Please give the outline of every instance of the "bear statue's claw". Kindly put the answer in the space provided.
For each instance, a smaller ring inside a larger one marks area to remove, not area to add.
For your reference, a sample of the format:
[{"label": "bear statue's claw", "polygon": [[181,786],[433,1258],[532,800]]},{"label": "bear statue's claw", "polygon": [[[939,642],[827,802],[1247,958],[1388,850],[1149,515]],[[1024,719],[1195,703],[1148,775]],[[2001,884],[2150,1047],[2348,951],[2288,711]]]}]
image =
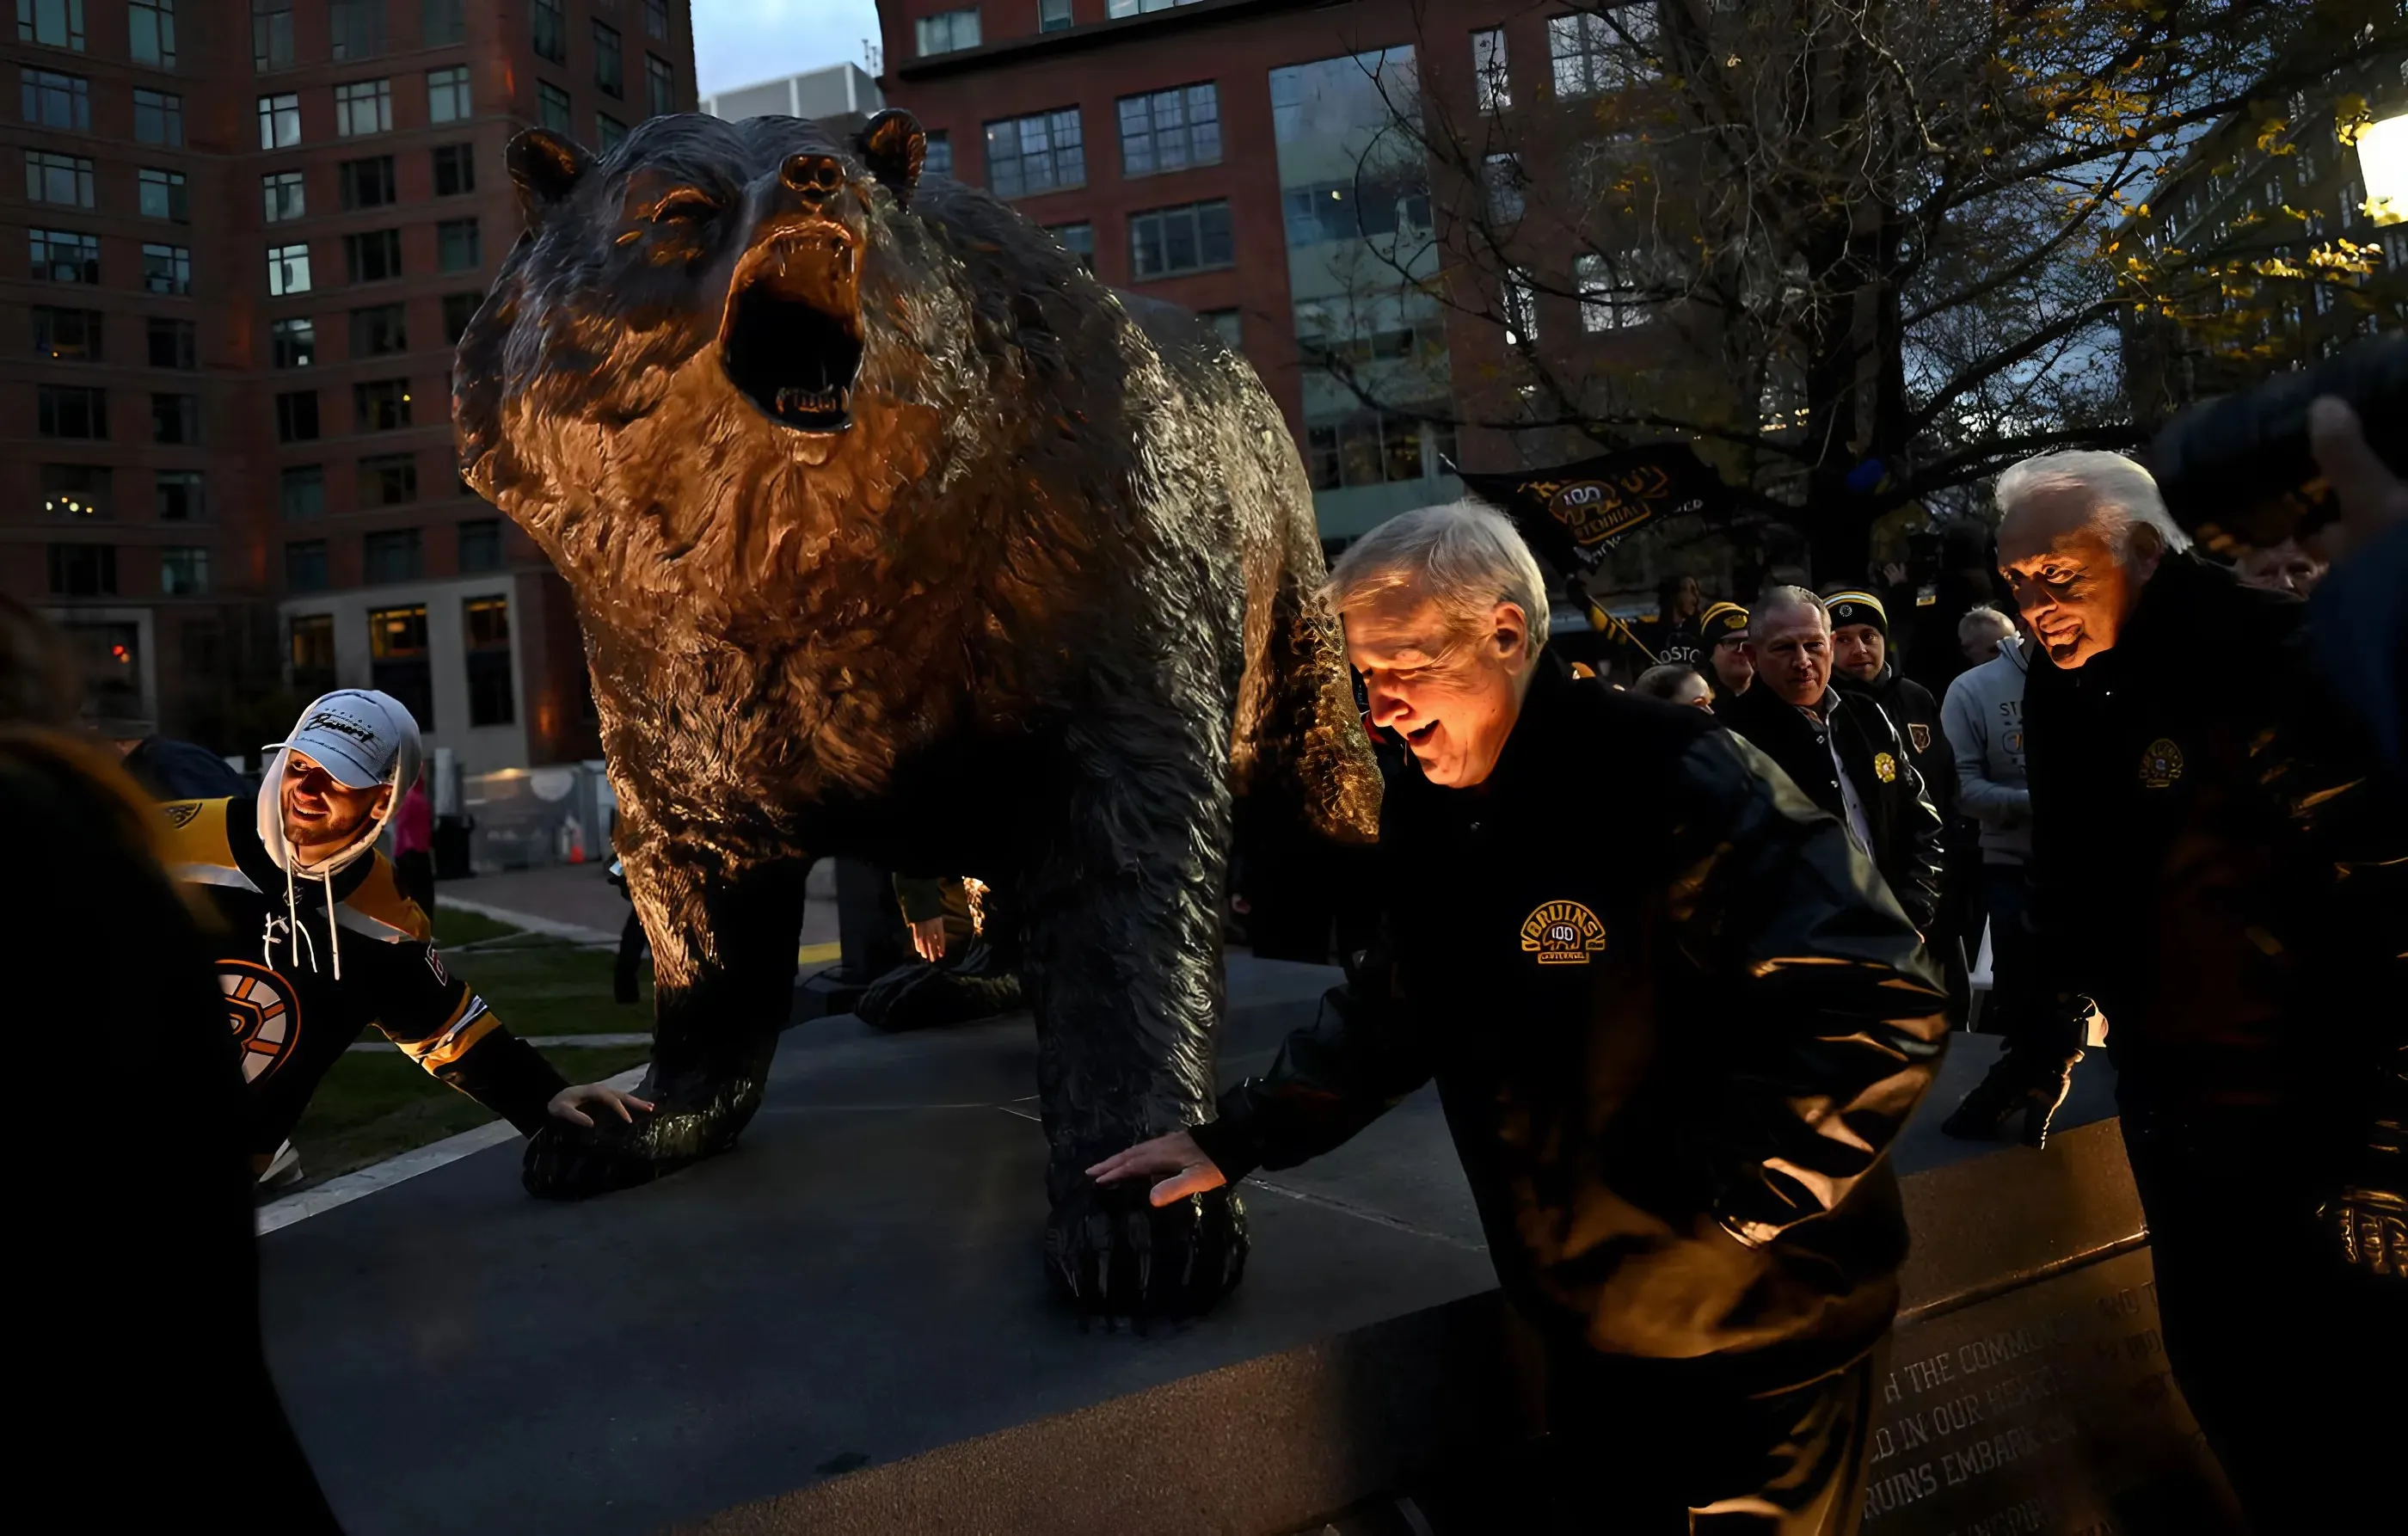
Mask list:
[{"label": "bear statue's claw", "polygon": [[[588,1128],[554,1119],[531,1137],[523,1157],[522,1181],[529,1194],[544,1199],[580,1199],[642,1185],[731,1148],[760,1100],[760,1077],[745,1072],[725,1083],[685,1093],[660,1091],[650,1076],[636,1094],[657,1104],[654,1113],[638,1113],[633,1124],[604,1117]],[[700,1108],[679,1107],[681,1098],[690,1105],[699,1100]]]},{"label": "bear statue's claw", "polygon": [[1240,1280],[1249,1246],[1242,1201],[1223,1188],[1156,1209],[1147,1204],[1142,1184],[1125,1191],[1083,1187],[1050,1214],[1045,1233],[1046,1269],[1053,1289],[1085,1315],[1180,1318],[1206,1312]]}]

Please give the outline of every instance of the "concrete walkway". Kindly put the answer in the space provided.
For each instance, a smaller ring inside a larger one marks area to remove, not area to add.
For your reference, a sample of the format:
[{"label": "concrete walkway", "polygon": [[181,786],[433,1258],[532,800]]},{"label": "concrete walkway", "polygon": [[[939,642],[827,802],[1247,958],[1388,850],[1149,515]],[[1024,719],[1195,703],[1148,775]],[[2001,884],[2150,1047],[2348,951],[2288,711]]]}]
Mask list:
[{"label": "concrete walkway", "polygon": [[[592,862],[505,872],[437,883],[437,904],[477,912],[532,931],[581,942],[616,944],[630,909],[627,900],[606,878],[607,864]],[[833,861],[823,860],[811,870],[800,943],[808,951],[838,940]]]}]

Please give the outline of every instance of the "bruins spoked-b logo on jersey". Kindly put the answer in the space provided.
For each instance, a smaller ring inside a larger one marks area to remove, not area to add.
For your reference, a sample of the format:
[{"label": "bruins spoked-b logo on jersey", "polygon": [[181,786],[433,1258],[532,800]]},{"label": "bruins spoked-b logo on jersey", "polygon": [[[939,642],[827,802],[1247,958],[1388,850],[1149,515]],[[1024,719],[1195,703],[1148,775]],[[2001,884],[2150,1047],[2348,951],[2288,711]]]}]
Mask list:
[{"label": "bruins spoked-b logo on jersey", "polygon": [[299,999],[286,981],[268,969],[241,959],[221,959],[217,964],[229,1023],[237,1045],[246,1083],[256,1082],[271,1073],[290,1056],[300,1036]]},{"label": "bruins spoked-b logo on jersey", "polygon": [[1521,927],[1521,949],[1535,954],[1539,964],[1589,964],[1591,954],[1607,947],[1608,937],[1604,926],[1589,908],[1574,900],[1547,901],[1532,912]]},{"label": "bruins spoked-b logo on jersey", "polygon": [[2138,777],[2143,786],[2153,790],[2169,788],[2179,780],[2185,769],[2184,755],[2178,744],[2168,739],[2157,739],[2145,747],[2139,765]]}]

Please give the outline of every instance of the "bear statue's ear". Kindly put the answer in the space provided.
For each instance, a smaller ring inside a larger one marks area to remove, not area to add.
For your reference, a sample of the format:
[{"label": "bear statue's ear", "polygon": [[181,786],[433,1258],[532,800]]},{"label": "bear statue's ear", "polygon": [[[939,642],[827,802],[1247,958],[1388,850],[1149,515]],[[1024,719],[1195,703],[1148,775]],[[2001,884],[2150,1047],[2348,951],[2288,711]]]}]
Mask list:
[{"label": "bear statue's ear", "polygon": [[522,217],[529,228],[540,223],[550,209],[566,198],[593,164],[591,154],[573,142],[543,129],[529,129],[511,138],[506,152],[507,166],[517,192]]},{"label": "bear statue's ear", "polygon": [[915,118],[907,111],[890,108],[880,111],[868,120],[856,143],[874,177],[893,193],[898,202],[908,203],[921,174],[926,151],[926,136]]}]

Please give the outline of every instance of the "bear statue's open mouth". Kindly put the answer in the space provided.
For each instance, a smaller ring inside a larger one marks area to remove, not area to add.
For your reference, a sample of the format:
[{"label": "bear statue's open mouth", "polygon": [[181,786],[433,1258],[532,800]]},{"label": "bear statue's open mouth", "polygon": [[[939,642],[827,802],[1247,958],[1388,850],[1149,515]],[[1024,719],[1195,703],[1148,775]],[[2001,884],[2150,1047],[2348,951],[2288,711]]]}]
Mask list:
[{"label": "bear statue's open mouth", "polygon": [[745,264],[723,326],[722,362],[729,381],[767,417],[784,426],[806,432],[838,432],[851,425],[852,395],[862,360],[851,242],[839,236],[784,240]]}]

